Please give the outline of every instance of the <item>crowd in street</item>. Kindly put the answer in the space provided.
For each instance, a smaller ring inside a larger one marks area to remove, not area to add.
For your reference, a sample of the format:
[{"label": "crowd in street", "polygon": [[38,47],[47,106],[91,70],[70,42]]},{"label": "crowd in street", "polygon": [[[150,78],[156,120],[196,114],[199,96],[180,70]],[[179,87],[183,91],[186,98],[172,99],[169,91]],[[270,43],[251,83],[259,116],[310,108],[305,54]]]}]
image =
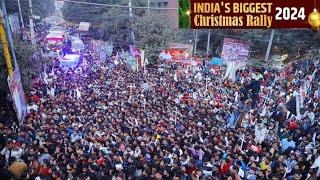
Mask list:
[{"label": "crowd in street", "polygon": [[[1,179],[12,178],[25,178],[46,180],[71,179],[175,179],[179,180],[214,179],[245,179],[249,180],[276,179],[298,180],[303,179],[315,180],[320,178],[320,150],[319,146],[320,134],[320,95],[319,66],[313,63],[294,63],[284,72],[273,69],[248,67],[237,72],[237,80],[233,81],[209,74],[209,79],[205,79],[204,66],[196,68],[169,65],[160,70],[155,68],[147,68],[147,71],[134,72],[121,63],[111,68],[107,63],[100,63],[98,58],[94,53],[93,44],[87,43],[83,63],[75,69],[65,70],[56,65],[47,68],[27,95],[28,101],[28,116],[20,127],[15,121],[11,126],[0,123],[1,141]],[[305,82],[307,87],[299,113],[295,110],[296,104],[291,101]]]}]

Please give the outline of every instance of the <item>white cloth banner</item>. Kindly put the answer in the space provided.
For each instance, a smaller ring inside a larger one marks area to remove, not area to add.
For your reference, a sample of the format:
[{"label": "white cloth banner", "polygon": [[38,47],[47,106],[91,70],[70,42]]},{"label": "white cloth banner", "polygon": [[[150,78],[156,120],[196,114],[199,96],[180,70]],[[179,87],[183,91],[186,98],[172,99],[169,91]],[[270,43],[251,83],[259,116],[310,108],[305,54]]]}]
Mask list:
[{"label": "white cloth banner", "polygon": [[299,94],[296,90],[294,93],[296,100],[296,107],[297,119],[300,120],[301,116],[300,111],[301,106],[302,108],[301,104],[302,100],[300,99],[302,98],[300,94],[300,92]]},{"label": "white cloth banner", "polygon": [[236,70],[240,67],[238,66],[233,62],[228,62],[227,64],[227,68],[226,73],[224,77],[225,80],[227,78],[232,80],[233,81],[237,80],[236,79]]}]

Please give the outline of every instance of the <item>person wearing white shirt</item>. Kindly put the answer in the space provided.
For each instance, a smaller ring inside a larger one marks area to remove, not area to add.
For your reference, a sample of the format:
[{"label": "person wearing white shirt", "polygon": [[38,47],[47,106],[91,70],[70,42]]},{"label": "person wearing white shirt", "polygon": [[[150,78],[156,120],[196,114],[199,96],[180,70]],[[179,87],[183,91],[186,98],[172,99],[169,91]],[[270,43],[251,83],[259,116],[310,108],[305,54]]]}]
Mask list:
[{"label": "person wearing white shirt", "polygon": [[74,131],[72,135],[71,133],[70,139],[71,137],[71,142],[76,142],[77,140],[81,140],[82,139],[81,136],[76,132],[78,131]]},{"label": "person wearing white shirt", "polygon": [[268,131],[266,127],[260,124],[257,124],[255,127],[255,139],[254,139],[256,143],[260,143],[261,144],[264,140],[266,136]]},{"label": "person wearing white shirt", "polygon": [[1,155],[4,155],[5,157],[6,163],[8,166],[10,158],[11,157],[15,157],[17,161],[18,160],[19,160],[23,154],[23,151],[21,147],[20,147],[15,143],[8,143],[6,147],[1,151]]},{"label": "person wearing white shirt", "polygon": [[38,105],[34,104],[36,103],[31,103],[33,104],[27,106],[27,113],[29,114],[31,110],[38,111]]},{"label": "person wearing white shirt", "polygon": [[313,126],[315,120],[315,116],[313,112],[309,110],[307,110],[304,115],[304,117],[307,117],[310,121]]}]

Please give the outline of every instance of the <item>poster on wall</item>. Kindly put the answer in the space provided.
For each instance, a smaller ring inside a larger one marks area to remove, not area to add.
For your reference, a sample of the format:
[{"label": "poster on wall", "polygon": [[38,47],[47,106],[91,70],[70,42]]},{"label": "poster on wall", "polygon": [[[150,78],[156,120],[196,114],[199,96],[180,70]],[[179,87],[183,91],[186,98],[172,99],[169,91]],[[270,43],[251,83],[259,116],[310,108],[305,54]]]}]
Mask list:
[{"label": "poster on wall", "polygon": [[15,108],[17,115],[18,121],[19,119],[19,124],[23,124],[24,119],[27,114],[27,108],[24,91],[23,91],[21,79],[20,72],[18,68],[16,68],[11,76],[8,77],[8,83],[12,98]]},{"label": "poster on wall", "polygon": [[244,62],[248,59],[250,51],[250,46],[248,42],[240,40],[228,38],[224,38],[223,46],[222,50],[221,59],[225,61],[234,62]]}]

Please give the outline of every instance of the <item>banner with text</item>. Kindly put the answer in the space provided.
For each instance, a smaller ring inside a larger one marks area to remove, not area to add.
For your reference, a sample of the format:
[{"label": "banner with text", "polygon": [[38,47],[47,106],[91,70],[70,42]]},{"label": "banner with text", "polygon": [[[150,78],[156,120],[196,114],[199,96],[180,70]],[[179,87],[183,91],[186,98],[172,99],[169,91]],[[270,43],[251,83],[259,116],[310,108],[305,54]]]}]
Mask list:
[{"label": "banner with text", "polygon": [[315,0],[311,1],[293,0],[288,1],[270,0],[260,1],[262,0],[227,0],[223,1],[203,0],[179,0],[179,28],[190,28],[194,29],[209,28],[255,29],[274,28],[309,28],[320,29],[320,0]]},{"label": "banner with text", "polygon": [[18,68],[17,67],[12,75],[13,76],[8,77],[8,83],[9,87],[12,97],[19,122],[19,124],[23,124],[24,119],[27,114],[27,107],[26,103],[25,96],[22,86],[20,72]]},{"label": "banner with text", "polygon": [[235,39],[227,38],[225,38],[224,41],[222,50],[221,59],[224,61],[239,62],[243,62],[247,60],[249,56],[250,50],[250,46],[248,42]]}]

